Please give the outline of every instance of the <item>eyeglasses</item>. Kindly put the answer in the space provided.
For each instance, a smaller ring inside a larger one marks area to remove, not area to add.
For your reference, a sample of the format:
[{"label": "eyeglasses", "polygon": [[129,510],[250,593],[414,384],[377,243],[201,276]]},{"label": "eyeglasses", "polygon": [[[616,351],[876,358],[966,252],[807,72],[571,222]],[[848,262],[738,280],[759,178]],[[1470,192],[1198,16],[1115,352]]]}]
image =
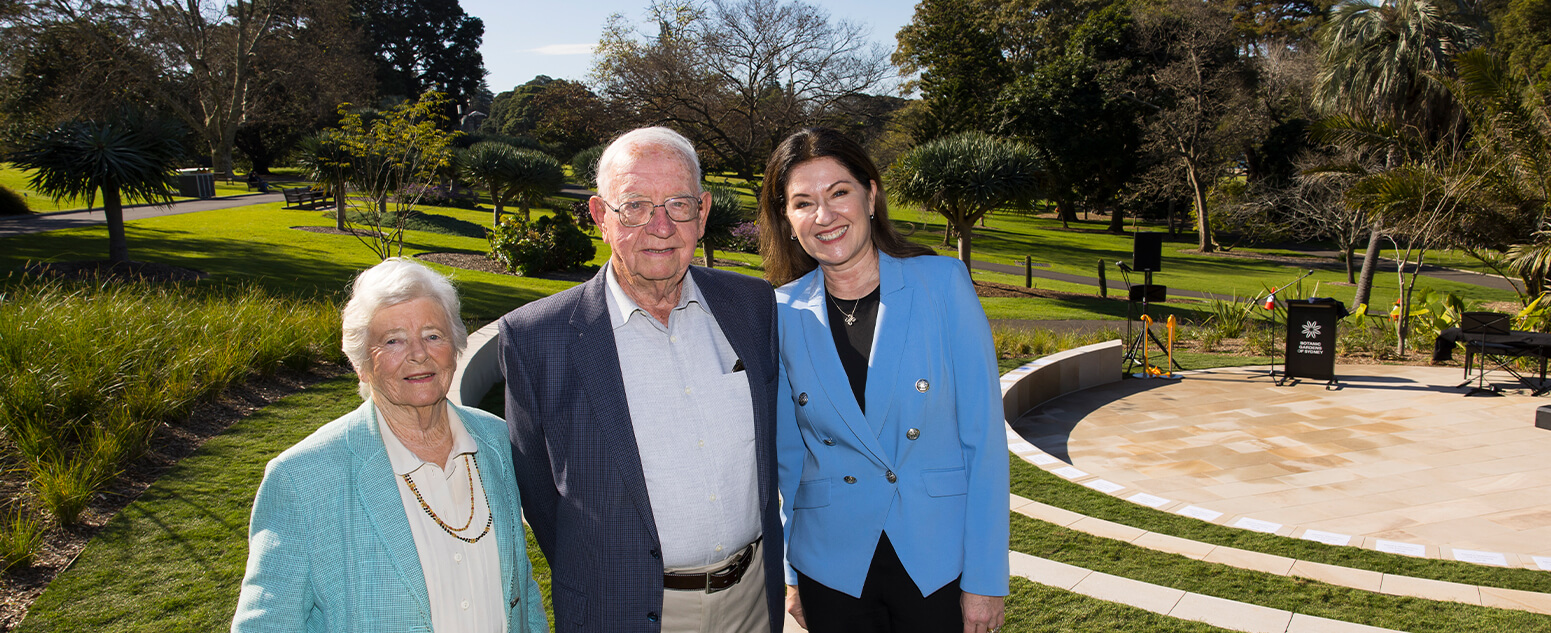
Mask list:
[{"label": "eyeglasses", "polygon": [[619,214],[620,223],[626,227],[640,227],[650,222],[656,208],[664,208],[669,218],[677,222],[689,222],[697,219],[701,205],[701,198],[693,196],[680,196],[667,199],[661,204],[654,204],[648,199],[637,199],[624,202],[617,207],[610,206],[607,201],[603,201],[606,208]]}]

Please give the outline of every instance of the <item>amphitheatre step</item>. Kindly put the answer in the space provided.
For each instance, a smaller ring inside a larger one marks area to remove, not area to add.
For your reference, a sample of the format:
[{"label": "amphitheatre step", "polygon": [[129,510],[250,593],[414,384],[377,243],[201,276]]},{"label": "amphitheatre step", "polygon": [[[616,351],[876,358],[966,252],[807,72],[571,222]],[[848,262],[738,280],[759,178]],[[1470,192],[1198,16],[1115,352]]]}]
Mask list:
[{"label": "amphitheatre step", "polygon": [[1323,618],[1183,591],[1094,571],[1014,551],[1010,555],[1010,567],[1012,575],[1093,598],[1127,605],[1174,618],[1201,622],[1225,629],[1257,633],[1374,633],[1394,630]]},{"label": "amphitheatre step", "polygon": [[[1100,537],[1123,541],[1143,548],[1275,575],[1300,577],[1343,587],[1385,594],[1524,611],[1551,616],[1551,594],[1472,585],[1341,567],[1200,542],[1152,532],[1080,514],[1012,494],[1011,505],[1013,511],[1038,520]],[[1029,579],[1053,586],[1061,586],[1061,580],[1089,571],[1059,563],[1044,561],[1069,569],[1043,568],[1049,580]],[[1201,620],[1226,628],[1233,628],[1215,621]],[[1135,606],[1162,613],[1156,609],[1126,602]],[[1013,551],[1014,561],[1020,556],[1030,557]]]}]

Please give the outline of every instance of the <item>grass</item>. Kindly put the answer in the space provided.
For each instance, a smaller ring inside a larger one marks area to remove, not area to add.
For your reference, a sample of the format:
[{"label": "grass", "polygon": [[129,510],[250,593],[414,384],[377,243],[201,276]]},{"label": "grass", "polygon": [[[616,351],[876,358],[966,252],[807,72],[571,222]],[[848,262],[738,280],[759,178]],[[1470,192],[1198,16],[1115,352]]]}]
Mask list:
[{"label": "grass", "polygon": [[1119,603],[1108,602],[1052,587],[1038,584],[1020,577],[1012,577],[1010,585],[1011,593],[1005,601],[1005,624],[1002,630],[1021,633],[1051,633],[1077,631],[1093,631],[1149,633],[1210,633],[1228,630],[1197,622],[1176,619]]},{"label": "grass", "polygon": [[1288,538],[1218,525],[1149,508],[1066,481],[1013,455],[1011,482],[1013,494],[1090,516],[1150,531],[1201,542],[1351,568],[1468,584],[1551,593],[1551,575],[1536,570],[1496,568],[1454,561],[1413,558],[1354,547],[1340,547],[1299,539]]},{"label": "grass", "polygon": [[[87,201],[83,198],[68,198],[56,201],[51,197],[32,189],[29,184],[30,171],[19,169],[8,163],[0,163],[0,184],[15,191],[23,196],[31,211],[37,213],[82,209],[88,208]],[[224,180],[217,179],[214,183],[215,196],[220,197],[256,193],[249,190],[244,182],[235,180],[229,183]],[[99,193],[91,208],[102,209],[102,201]],[[124,200],[126,205],[136,204],[141,201]],[[176,197],[173,200],[189,200],[192,198]],[[274,188],[282,184],[271,182]]]},{"label": "grass", "polygon": [[13,284],[0,303],[0,420],[5,420],[3,454],[8,462],[21,464],[28,477],[30,491],[58,524],[70,526],[100,488],[116,474],[120,465],[138,453],[158,425],[183,419],[195,404],[256,373],[271,374],[283,366],[301,369],[320,359],[341,360],[337,306],[331,303],[275,299],[257,288],[203,294],[182,288],[131,283],[69,283],[46,281]]},{"label": "grass", "polygon": [[1314,616],[1417,633],[1471,633],[1483,631],[1551,631],[1551,617],[1526,612],[1382,594],[1336,586],[1300,578],[1286,577],[1190,559],[1179,555],[1153,551],[1116,540],[1093,536],[1015,514],[1012,518],[1012,550],[1096,571],[1190,592]]}]

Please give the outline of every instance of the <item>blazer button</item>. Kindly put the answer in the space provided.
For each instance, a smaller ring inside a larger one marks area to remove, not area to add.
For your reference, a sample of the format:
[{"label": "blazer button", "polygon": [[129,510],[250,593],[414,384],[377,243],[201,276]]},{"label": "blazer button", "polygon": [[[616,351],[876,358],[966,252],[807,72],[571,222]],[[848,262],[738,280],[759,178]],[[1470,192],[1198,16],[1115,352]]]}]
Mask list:
[{"label": "blazer button", "polygon": [[520,599],[519,597],[515,596],[511,599],[511,600],[509,604],[510,607],[515,607],[518,603]]},{"label": "blazer button", "polygon": [[799,406],[805,406],[808,401],[808,396],[805,392],[801,392],[798,396],[796,401]]},{"label": "blazer button", "polygon": [[897,475],[891,471],[886,471],[886,477],[887,481],[894,484],[897,480]]},{"label": "blazer button", "polygon": [[651,622],[659,622],[659,614],[654,611],[652,612],[648,612],[646,616],[647,620]]},{"label": "blazer button", "polygon": [[917,440],[920,435],[919,429],[912,428],[907,431],[906,436],[908,440]]},{"label": "blazer button", "polygon": [[915,387],[919,392],[923,393],[927,392],[930,388],[930,383],[924,378],[917,381],[916,380]]},{"label": "blazer button", "polygon": [[660,551],[656,548],[652,548],[648,553],[655,559],[660,559]]},{"label": "blazer button", "polygon": [[826,438],[822,440],[823,444],[827,446],[833,446],[837,443],[832,439]]},{"label": "blazer button", "polygon": [[849,484],[855,484],[858,480],[853,476],[848,476],[850,475],[844,477],[844,481]]}]

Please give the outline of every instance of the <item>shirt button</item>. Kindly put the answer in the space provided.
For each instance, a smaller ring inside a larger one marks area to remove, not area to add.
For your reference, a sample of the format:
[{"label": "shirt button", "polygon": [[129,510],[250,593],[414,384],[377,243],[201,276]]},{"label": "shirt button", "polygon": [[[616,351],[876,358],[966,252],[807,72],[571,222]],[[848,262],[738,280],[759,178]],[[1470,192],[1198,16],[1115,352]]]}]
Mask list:
[{"label": "shirt button", "polygon": [[462,601],[460,606],[464,609],[469,609],[470,605],[469,601],[465,599],[465,600]]},{"label": "shirt button", "polygon": [[692,393],[692,388],[688,387],[687,386],[684,390],[684,394],[688,394]]},{"label": "shirt button", "polygon": [[722,545],[718,545],[715,547],[715,551],[720,552],[724,549]]},{"label": "shirt button", "polygon": [[698,447],[702,447],[702,449],[705,445],[705,441],[703,440],[699,440],[697,444]]},{"label": "shirt button", "polygon": [[676,336],[670,336],[670,342],[675,342],[676,344]]},{"label": "shirt button", "polygon": [[709,500],[714,501],[718,498],[717,497],[714,493],[709,496]]},{"label": "shirt button", "polygon": [[889,470],[886,474],[886,478],[890,483],[894,483],[898,480],[896,474]]},{"label": "shirt button", "polygon": [[463,557],[461,553],[455,553],[453,557],[455,561],[460,563],[463,559]]}]

